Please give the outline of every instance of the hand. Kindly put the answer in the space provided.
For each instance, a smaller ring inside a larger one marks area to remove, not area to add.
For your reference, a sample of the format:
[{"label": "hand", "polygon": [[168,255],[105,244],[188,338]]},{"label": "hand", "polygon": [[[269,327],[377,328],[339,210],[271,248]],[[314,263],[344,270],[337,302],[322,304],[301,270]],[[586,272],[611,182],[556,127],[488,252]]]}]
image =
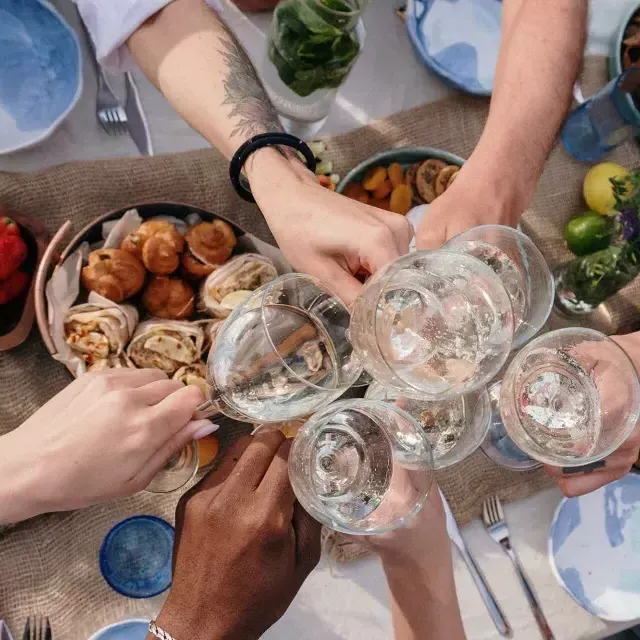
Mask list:
[{"label": "hand", "polygon": [[320,525],[305,512],[296,501],[289,480],[287,462],[290,444],[277,429],[263,429],[252,438],[246,437],[236,442],[225,456],[219,468],[208,475],[181,499],[177,509],[173,583],[167,600],[156,623],[177,639],[240,640],[257,639],[282,616],[320,557]]},{"label": "hand", "polygon": [[501,189],[501,185],[496,184],[493,176],[487,175],[480,162],[474,162],[473,156],[462,168],[452,185],[440,196],[435,199],[422,219],[416,234],[416,245],[418,249],[437,249],[453,237],[473,227],[488,224],[498,224],[517,227],[519,216],[525,207],[515,203],[514,199],[507,199],[508,189]]},{"label": "hand", "polygon": [[247,168],[252,190],[269,226],[281,249],[293,266],[322,280],[334,289],[346,304],[351,304],[363,286],[354,276],[360,272],[372,273],[389,262],[407,253],[412,235],[411,225],[404,217],[356,202],[320,186],[315,177],[297,161],[288,161],[271,148],[256,154],[252,163]]},{"label": "hand", "polygon": [[[577,473],[566,473],[563,468],[545,465],[545,471],[558,485],[566,497],[575,497],[589,493],[619,479],[628,473],[633,465],[638,462],[640,451],[640,423],[638,423],[629,438],[611,455],[595,464],[596,466],[592,471]],[[634,363],[636,369],[640,368],[640,332],[632,334],[612,337],[621,346]],[[612,382],[612,401],[616,399],[615,384],[616,374],[615,367],[612,367],[610,378]],[[615,414],[615,407],[606,413]]]},{"label": "hand", "polygon": [[[18,428],[1,438],[0,463],[2,482],[13,484],[13,509],[19,499],[23,510],[15,520],[49,511],[76,509],[105,500],[135,493],[145,488],[170,457],[184,447],[205,424],[202,420],[190,422],[195,409],[205,399],[198,388],[167,379],[165,373],[152,369],[117,369],[84,374],[47,403]],[[3,507],[0,511],[2,518],[9,517]],[[0,489],[0,504],[3,495]]]}]

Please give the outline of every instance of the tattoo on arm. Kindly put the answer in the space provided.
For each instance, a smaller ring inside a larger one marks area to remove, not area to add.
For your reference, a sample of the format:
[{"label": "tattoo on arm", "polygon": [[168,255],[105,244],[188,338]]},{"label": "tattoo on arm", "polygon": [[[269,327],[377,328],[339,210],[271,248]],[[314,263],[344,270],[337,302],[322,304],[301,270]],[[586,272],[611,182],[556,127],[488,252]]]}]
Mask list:
[{"label": "tattoo on arm", "polygon": [[227,64],[227,73],[223,83],[224,87],[225,97],[222,104],[231,107],[230,117],[235,125],[231,136],[241,136],[247,139],[261,133],[283,131],[277,115],[255,70],[245,52],[230,32],[226,31],[220,38],[221,46],[220,53]]}]

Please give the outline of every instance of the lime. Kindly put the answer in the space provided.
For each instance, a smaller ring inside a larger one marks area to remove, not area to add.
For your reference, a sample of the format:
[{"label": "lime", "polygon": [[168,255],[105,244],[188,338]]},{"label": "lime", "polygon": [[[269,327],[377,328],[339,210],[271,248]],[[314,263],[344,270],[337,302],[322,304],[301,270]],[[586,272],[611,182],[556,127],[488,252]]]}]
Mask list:
[{"label": "lime", "polygon": [[626,176],[631,172],[617,163],[605,162],[594,166],[590,169],[585,177],[583,184],[583,194],[585,202],[590,209],[600,214],[607,215],[613,211],[615,203],[613,192],[613,186],[610,181],[610,178],[622,178]]},{"label": "lime", "polygon": [[575,255],[580,256],[586,255],[605,248],[610,244],[611,234],[610,222],[608,218],[590,210],[589,212],[573,218],[569,221],[565,228],[564,235],[568,247]]}]

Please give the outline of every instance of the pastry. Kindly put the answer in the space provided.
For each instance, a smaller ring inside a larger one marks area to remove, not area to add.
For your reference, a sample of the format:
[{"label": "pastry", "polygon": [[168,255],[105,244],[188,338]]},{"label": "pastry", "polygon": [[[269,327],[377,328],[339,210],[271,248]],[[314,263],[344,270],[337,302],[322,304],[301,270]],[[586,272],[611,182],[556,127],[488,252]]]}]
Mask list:
[{"label": "pastry", "polygon": [[124,352],[117,355],[111,355],[104,359],[97,359],[91,364],[87,366],[87,372],[121,368],[136,368],[133,362],[132,362]]},{"label": "pastry", "polygon": [[234,258],[210,274],[202,285],[199,302],[199,309],[216,317],[225,318],[254,290],[277,277],[277,271],[272,261],[260,254],[243,254]]},{"label": "pastry", "polygon": [[209,318],[205,320],[198,320],[193,322],[194,325],[199,326],[203,329],[205,336],[204,351],[206,351],[213,345],[218,334],[224,322],[221,318]]},{"label": "pastry", "polygon": [[435,188],[435,184],[437,176],[447,165],[443,161],[435,159],[429,159],[422,163],[416,173],[416,188],[421,198],[428,204],[432,202],[436,197]]},{"label": "pastry", "polygon": [[211,394],[211,392],[206,381],[206,365],[201,362],[196,362],[192,364],[182,366],[173,374],[172,379],[181,381],[184,385],[194,385],[201,389],[205,397],[208,398]]},{"label": "pastry", "polygon": [[88,259],[88,265],[82,269],[82,282],[86,289],[93,291],[115,302],[119,302],[139,292],[143,288],[145,277],[145,270],[143,264],[132,253],[119,249],[99,249],[90,253]]},{"label": "pastry", "polygon": [[179,277],[156,276],[151,279],[143,294],[142,301],[147,311],[155,317],[178,320],[187,318],[193,314],[195,306],[195,294],[191,286]]},{"label": "pastry", "polygon": [[97,300],[101,297],[92,292],[89,298],[89,302],[71,307],[64,318],[64,337],[72,352],[81,357],[89,370],[100,368],[112,368],[111,358],[118,358],[124,351],[125,347],[132,335],[138,322],[138,311],[131,305],[116,305],[105,299]]},{"label": "pastry", "polygon": [[187,252],[183,255],[182,264],[186,271],[197,277],[204,277],[208,275],[218,266],[223,264],[227,261],[236,245],[237,241],[233,228],[223,220],[217,219],[212,222],[202,222],[191,227],[186,233]]},{"label": "pastry", "polygon": [[138,368],[157,368],[172,376],[180,367],[191,364],[199,360],[202,354],[204,339],[204,331],[199,327],[187,322],[154,320],[150,320],[139,324],[127,349],[127,355]]},{"label": "pastry", "polygon": [[140,258],[146,268],[152,273],[159,275],[166,275],[175,271],[180,263],[180,256],[184,250],[184,239],[173,224],[164,220],[150,220],[141,224],[137,230],[126,237],[122,243],[121,248],[126,251]]},{"label": "pastry", "polygon": [[448,165],[439,172],[435,181],[435,193],[436,197],[442,195],[448,187],[454,176],[459,172],[460,168],[455,165]]}]

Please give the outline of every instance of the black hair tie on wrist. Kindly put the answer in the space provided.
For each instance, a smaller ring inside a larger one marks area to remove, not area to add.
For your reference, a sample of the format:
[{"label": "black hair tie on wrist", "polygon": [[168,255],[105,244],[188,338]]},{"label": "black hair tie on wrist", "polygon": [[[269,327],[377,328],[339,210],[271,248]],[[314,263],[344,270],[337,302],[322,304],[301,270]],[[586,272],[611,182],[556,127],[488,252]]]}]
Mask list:
[{"label": "black hair tie on wrist", "polygon": [[315,156],[307,144],[299,138],[291,134],[274,132],[256,135],[241,145],[231,160],[229,170],[229,176],[234,189],[243,200],[250,202],[255,202],[246,180],[242,175],[243,168],[250,155],[261,148],[273,146],[285,146],[293,148],[304,157],[307,167],[311,172],[315,172],[316,164]]}]

